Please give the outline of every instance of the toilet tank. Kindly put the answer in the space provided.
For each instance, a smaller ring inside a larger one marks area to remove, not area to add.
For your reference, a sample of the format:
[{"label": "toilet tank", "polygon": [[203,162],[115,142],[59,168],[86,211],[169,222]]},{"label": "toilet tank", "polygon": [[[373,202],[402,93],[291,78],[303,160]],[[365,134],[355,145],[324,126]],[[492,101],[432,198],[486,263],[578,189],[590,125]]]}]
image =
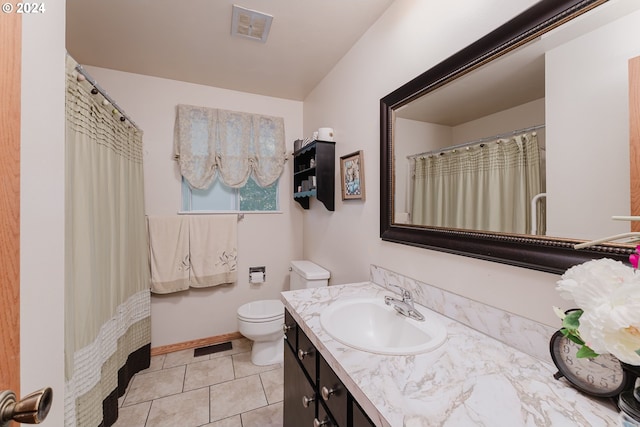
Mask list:
[{"label": "toilet tank", "polygon": [[297,260],[295,261],[291,261],[290,289],[293,290],[309,288],[313,288],[327,286],[330,275],[329,271],[310,261],[304,260]]}]

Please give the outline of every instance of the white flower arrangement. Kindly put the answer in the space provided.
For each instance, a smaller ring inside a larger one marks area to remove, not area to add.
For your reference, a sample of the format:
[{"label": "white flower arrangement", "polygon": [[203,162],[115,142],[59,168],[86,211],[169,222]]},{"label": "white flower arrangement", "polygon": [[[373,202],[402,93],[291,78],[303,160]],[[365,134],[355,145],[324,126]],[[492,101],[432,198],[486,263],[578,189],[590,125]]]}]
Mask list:
[{"label": "white flower arrangement", "polygon": [[[635,272],[638,266],[638,253],[630,257],[633,268],[614,260],[605,258],[591,261],[572,267],[565,272],[557,283],[557,289],[563,298],[574,301],[579,309],[570,311],[566,313],[554,306],[555,311],[563,320],[562,332],[571,340],[582,346],[576,357],[595,357],[599,354],[610,353],[621,361],[631,365],[640,366],[640,273]],[[640,251],[640,245],[636,251]]]}]

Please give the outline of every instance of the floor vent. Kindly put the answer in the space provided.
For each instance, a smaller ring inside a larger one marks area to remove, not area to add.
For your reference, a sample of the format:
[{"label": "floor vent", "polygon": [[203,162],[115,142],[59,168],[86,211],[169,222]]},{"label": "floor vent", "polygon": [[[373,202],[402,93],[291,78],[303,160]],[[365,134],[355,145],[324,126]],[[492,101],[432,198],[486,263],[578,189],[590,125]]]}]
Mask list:
[{"label": "floor vent", "polygon": [[225,343],[216,344],[204,347],[196,348],[194,351],[194,357],[197,357],[206,355],[220,352],[230,350],[232,349],[232,344],[229,340],[229,342],[223,342]]}]

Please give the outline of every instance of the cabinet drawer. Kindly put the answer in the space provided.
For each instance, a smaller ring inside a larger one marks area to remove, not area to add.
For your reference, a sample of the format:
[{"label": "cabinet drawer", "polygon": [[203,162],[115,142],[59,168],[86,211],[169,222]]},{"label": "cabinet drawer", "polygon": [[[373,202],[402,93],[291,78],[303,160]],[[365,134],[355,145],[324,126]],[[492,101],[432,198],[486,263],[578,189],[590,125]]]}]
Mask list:
[{"label": "cabinet drawer", "polygon": [[317,367],[318,353],[314,346],[309,339],[301,329],[298,329],[298,339],[297,356],[308,376],[311,382],[315,385],[317,381]]},{"label": "cabinet drawer", "polygon": [[352,410],[352,427],[375,427],[375,425],[364,412],[357,402],[351,398]]},{"label": "cabinet drawer", "polygon": [[345,387],[324,358],[320,358],[319,369],[319,373],[318,390],[323,401],[333,416],[338,426],[347,426],[347,417],[348,393]]},{"label": "cabinet drawer", "polygon": [[297,332],[298,326],[297,324],[291,315],[288,310],[285,310],[285,314],[284,323],[285,340],[293,351],[297,353]]}]

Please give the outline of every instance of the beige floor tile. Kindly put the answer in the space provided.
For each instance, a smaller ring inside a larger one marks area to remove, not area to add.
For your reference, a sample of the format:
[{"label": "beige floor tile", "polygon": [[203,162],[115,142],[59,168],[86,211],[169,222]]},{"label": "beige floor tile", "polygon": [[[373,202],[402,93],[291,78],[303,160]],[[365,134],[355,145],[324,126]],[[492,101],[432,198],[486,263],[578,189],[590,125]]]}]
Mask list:
[{"label": "beige floor tile", "polygon": [[194,427],[201,426],[209,422],[209,392],[208,388],[203,388],[155,400],[152,403],[146,427]]},{"label": "beige floor tile", "polygon": [[151,400],[171,395],[182,392],[185,370],[185,366],[178,367],[136,375],[132,380],[124,402],[124,406]]},{"label": "beige floor tile", "polygon": [[151,402],[145,402],[125,407],[119,409],[117,422],[111,427],[145,427],[151,404]]},{"label": "beige floor tile", "polygon": [[245,377],[276,369],[282,366],[280,364],[276,364],[264,366],[260,366],[254,365],[251,361],[251,353],[241,353],[231,356],[233,357],[233,361],[235,376],[237,378]]},{"label": "beige floor tile", "polygon": [[251,376],[232,381],[211,386],[210,391],[211,406],[210,413],[210,421],[215,421],[219,420],[267,405],[266,399],[259,376]]},{"label": "beige floor tile", "polygon": [[244,413],[241,415],[243,427],[283,427],[283,403],[281,402],[276,404],[257,409]]},{"label": "beige floor tile", "polygon": [[231,417],[224,419],[208,424],[205,426],[202,427],[243,427],[242,424],[241,417],[240,415],[236,415]]},{"label": "beige floor tile", "polygon": [[195,362],[200,361],[208,360],[210,355],[205,355],[197,357],[194,356],[194,349],[187,349],[173,352],[167,354],[164,363],[164,369],[184,365]]},{"label": "beige floor tile", "polygon": [[231,356],[227,356],[214,359],[191,363],[186,368],[186,372],[184,386],[184,391],[192,390],[224,382],[233,380],[234,376],[232,360]]},{"label": "beige floor tile", "polygon": [[283,401],[284,375],[284,368],[279,368],[274,370],[262,373],[260,375],[267,400],[269,404]]},{"label": "beige floor tile", "polygon": [[160,355],[151,357],[150,367],[143,371],[140,372],[143,373],[160,370],[163,369],[164,364],[167,354],[162,354],[164,355]]}]

